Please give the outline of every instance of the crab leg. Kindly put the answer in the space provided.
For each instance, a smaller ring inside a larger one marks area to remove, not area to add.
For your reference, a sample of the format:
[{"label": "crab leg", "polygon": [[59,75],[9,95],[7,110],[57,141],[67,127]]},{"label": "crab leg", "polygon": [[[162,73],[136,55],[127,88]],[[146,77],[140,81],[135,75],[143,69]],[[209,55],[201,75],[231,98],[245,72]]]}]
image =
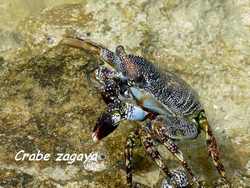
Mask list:
[{"label": "crab leg", "polygon": [[226,180],[224,167],[221,161],[220,162],[219,151],[216,140],[209,125],[204,111],[201,111],[199,115],[198,116],[198,122],[201,128],[205,133],[206,135],[206,139],[209,155],[212,159],[213,163],[217,169],[220,175]]},{"label": "crab leg", "polygon": [[138,132],[137,128],[136,130],[130,133],[127,139],[125,149],[125,153],[124,151],[125,157],[126,173],[127,183],[128,187],[132,187],[132,158],[133,150],[135,146],[135,141],[138,137],[139,138]]},{"label": "crab leg", "polygon": [[66,37],[62,39],[61,43],[72,47],[82,49],[89,52],[94,55],[95,55],[111,65],[113,65],[113,62],[115,58],[115,54],[114,53],[103,46],[87,39],[76,38]]},{"label": "crab leg", "polygon": [[160,141],[174,156],[180,161],[182,165],[187,171],[190,175],[193,181],[197,181],[191,169],[185,160],[181,151],[178,147],[173,141],[171,138],[170,138],[165,134],[164,133],[166,128],[165,127],[162,121],[157,121],[157,126],[156,123],[154,124],[153,128],[158,136]]},{"label": "crab leg", "polygon": [[104,49],[104,47],[98,44],[86,39],[77,38],[73,38],[67,37],[62,39],[62,44],[65,44],[75,48],[78,48],[89,51],[98,55],[101,53],[101,49]]},{"label": "crab leg", "polygon": [[153,139],[151,135],[151,130],[146,126],[142,128],[141,128],[139,132],[140,137],[141,141],[144,146],[147,153],[152,159],[152,160],[156,162],[156,163],[159,167],[166,175],[170,177],[171,175],[171,174],[168,168],[164,163],[162,158],[160,154],[156,148],[153,143]]},{"label": "crab leg", "polygon": [[172,187],[181,187],[185,186],[185,188],[188,184],[188,181],[187,176],[184,171],[180,169],[176,170],[169,170],[166,164],[164,164],[163,160],[160,154],[154,145],[153,142],[151,126],[151,122],[147,122],[149,123],[145,126],[138,129],[137,129],[129,135],[127,141],[125,151],[125,160],[127,176],[127,183],[129,187],[132,187],[132,157],[133,150],[135,146],[135,140],[139,138],[140,138],[141,142],[144,146],[147,153],[152,159],[168,177],[170,181],[169,182],[169,186]]},{"label": "crab leg", "polygon": [[153,161],[155,161],[157,165],[161,168],[166,175],[170,177],[172,175],[171,174],[168,168],[164,163],[163,160],[158,151],[155,147],[153,143],[153,138],[152,140],[151,136],[146,127],[144,128],[140,128],[139,130],[137,129],[131,133],[130,134],[127,139],[125,150],[125,159],[127,178],[127,183],[128,187],[132,187],[133,184],[132,179],[132,158],[133,150],[135,146],[135,140],[139,138],[141,138],[140,139],[146,150],[147,154],[151,157]]}]

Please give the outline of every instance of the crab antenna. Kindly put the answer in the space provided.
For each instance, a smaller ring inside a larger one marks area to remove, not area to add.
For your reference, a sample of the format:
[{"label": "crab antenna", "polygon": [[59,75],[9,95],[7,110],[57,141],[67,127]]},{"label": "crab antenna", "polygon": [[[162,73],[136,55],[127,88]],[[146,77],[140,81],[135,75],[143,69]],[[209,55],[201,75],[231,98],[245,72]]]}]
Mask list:
[{"label": "crab antenna", "polygon": [[107,48],[102,46],[99,44],[98,44],[86,39],[76,38],[66,37],[62,39],[61,43],[64,44],[68,45],[72,47],[81,49],[89,51],[94,54],[96,55],[100,55],[102,50]]}]

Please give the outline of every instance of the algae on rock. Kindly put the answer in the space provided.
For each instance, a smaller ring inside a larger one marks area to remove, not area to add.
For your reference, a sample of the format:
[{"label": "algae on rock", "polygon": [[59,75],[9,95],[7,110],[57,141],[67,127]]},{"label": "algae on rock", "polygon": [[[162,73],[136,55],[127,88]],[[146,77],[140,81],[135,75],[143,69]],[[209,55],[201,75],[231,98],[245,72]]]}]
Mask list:
[{"label": "algae on rock", "polygon": [[[38,15],[34,14],[20,22],[14,31],[0,31],[0,39],[8,38],[0,47],[1,56],[0,61],[0,144],[0,186],[13,187],[21,186],[34,187],[85,187],[126,187],[125,174],[123,168],[123,150],[126,136],[135,125],[130,122],[125,122],[111,135],[98,144],[94,144],[91,139],[91,133],[96,120],[105,107],[100,95],[88,79],[88,73],[100,63],[86,52],[61,45],[60,40],[66,35],[74,35],[90,39],[113,49],[121,43],[131,53],[141,55],[149,59],[163,70],[170,70],[181,76],[197,90],[208,115],[210,123],[218,140],[221,150],[221,157],[234,187],[247,187],[250,183],[249,175],[250,141],[249,131],[250,127],[250,73],[250,51],[249,47],[250,37],[249,1],[229,0],[225,1],[191,0],[167,1],[133,0],[119,1],[112,0],[104,1],[86,0],[79,4],[65,5],[47,8]],[[52,160],[46,162],[14,161],[15,154],[22,149],[30,153],[40,150],[53,156],[57,153],[90,153],[95,150],[105,154],[105,169],[100,172],[88,172],[80,161],[70,165],[64,162],[56,162]],[[203,135],[196,140],[178,143],[196,174],[206,181],[208,186],[212,186],[219,176],[208,158],[204,139]],[[163,176],[159,174],[159,169],[147,158],[142,159],[145,154],[140,148],[135,151],[135,179],[143,184],[151,183],[151,186],[158,184]],[[171,155],[166,155],[166,150],[160,147],[162,152],[170,166],[175,166],[174,159]]]}]

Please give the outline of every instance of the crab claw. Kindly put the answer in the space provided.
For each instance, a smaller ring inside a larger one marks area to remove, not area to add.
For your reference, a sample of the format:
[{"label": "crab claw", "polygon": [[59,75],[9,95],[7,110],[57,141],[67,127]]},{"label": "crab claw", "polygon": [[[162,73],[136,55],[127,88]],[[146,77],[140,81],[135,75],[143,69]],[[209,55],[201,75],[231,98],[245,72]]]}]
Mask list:
[{"label": "crab claw", "polygon": [[116,129],[118,125],[118,121],[120,120],[120,115],[115,113],[103,113],[99,119],[97,121],[96,126],[95,126],[92,134],[92,138],[94,142],[96,142],[100,140],[105,137],[111,133]]}]

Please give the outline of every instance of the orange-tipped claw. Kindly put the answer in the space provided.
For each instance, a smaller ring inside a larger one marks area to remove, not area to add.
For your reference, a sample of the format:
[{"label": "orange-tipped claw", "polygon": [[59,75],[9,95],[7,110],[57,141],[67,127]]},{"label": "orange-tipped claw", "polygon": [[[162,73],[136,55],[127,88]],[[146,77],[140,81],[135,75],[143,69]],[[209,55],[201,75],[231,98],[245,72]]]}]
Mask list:
[{"label": "orange-tipped claw", "polygon": [[99,44],[98,44],[86,39],[75,38],[65,37],[67,38],[63,38],[62,43],[63,44],[65,44],[75,48],[83,49],[84,50],[89,51],[94,54],[96,55],[100,55],[101,54],[101,50],[106,48],[104,47]]}]

